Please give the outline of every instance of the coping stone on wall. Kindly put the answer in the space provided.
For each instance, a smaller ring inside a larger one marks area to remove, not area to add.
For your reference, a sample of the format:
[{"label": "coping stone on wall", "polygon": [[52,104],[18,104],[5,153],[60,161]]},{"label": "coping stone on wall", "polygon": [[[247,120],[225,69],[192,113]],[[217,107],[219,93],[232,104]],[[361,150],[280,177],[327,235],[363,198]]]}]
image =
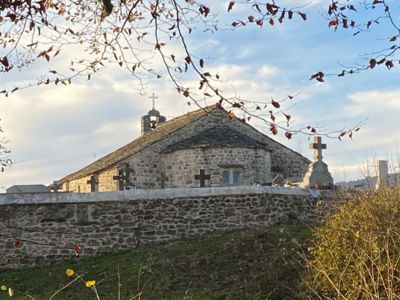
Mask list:
[{"label": "coping stone on wall", "polygon": [[235,187],[219,187],[197,188],[178,188],[164,189],[142,190],[134,190],[111,192],[74,193],[62,193],[28,194],[0,194],[0,205],[21,204],[40,204],[63,203],[101,202],[120,201],[128,201],[141,200],[183,198],[232,195],[255,194],[273,194],[284,195],[309,196],[312,198],[317,198],[321,196],[321,192],[318,190],[263,186],[239,186]]}]

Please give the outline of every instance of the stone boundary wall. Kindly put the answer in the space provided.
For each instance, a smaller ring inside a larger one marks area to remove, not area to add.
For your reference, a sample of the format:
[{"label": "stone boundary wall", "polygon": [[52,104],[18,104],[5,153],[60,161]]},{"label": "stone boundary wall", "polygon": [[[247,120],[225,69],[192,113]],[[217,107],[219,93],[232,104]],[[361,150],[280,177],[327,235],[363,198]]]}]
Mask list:
[{"label": "stone boundary wall", "polygon": [[224,188],[195,188],[148,190],[135,190],[119,192],[77,194],[73,193],[27,194],[0,194],[0,268],[4,269],[48,263],[57,260],[75,257],[74,249],[78,244],[81,249],[81,257],[92,256],[101,253],[136,247],[143,244],[168,241],[218,231],[229,231],[249,228],[260,229],[291,218],[295,218],[306,221],[318,220],[322,217],[317,211],[317,201],[322,197],[328,197],[319,191],[273,187],[228,187]]}]

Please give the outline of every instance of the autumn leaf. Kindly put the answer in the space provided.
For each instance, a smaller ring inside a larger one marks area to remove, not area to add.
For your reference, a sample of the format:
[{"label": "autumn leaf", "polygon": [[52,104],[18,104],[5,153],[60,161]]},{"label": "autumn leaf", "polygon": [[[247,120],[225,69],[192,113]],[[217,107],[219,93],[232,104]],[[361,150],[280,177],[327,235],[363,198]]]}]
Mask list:
[{"label": "autumn leaf", "polygon": [[285,137],[290,140],[292,137],[292,133],[288,131],[285,132]]},{"label": "autumn leaf", "polygon": [[202,4],[199,8],[199,12],[206,17],[207,17],[210,11],[211,10],[207,7],[203,5]]},{"label": "autumn leaf", "polygon": [[5,55],[5,58],[4,56],[2,60],[1,58],[1,62],[6,68],[9,67],[9,62],[7,57]]},{"label": "autumn leaf", "polygon": [[312,75],[310,79],[310,80],[315,79],[320,82],[324,82],[324,73],[320,71],[321,72],[318,72]]},{"label": "autumn leaf", "polygon": [[299,12],[298,13],[305,22],[307,19],[307,17],[305,13]]},{"label": "autumn leaf", "polygon": [[278,102],[273,99],[272,98],[271,103],[275,108],[280,108],[280,106],[279,102]]},{"label": "autumn leaf", "polygon": [[235,118],[235,113],[233,111],[229,111],[228,114],[229,119],[233,120],[231,119]]},{"label": "autumn leaf", "polygon": [[240,103],[236,102],[232,105],[232,107],[237,108],[241,108],[242,106]]},{"label": "autumn leaf", "polygon": [[14,243],[14,247],[17,248],[21,245],[21,240],[17,239],[15,239]]},{"label": "autumn leaf", "polygon": [[201,68],[205,67],[204,66],[204,60],[202,57],[199,62]]},{"label": "autumn leaf", "polygon": [[275,124],[271,124],[270,127],[270,131],[271,131],[273,135],[277,135],[278,133],[278,129],[276,125]]},{"label": "autumn leaf", "polygon": [[371,69],[375,68],[375,67],[377,63],[378,62],[374,59],[372,59],[369,61],[369,65]]},{"label": "autumn leaf", "polygon": [[235,3],[234,1],[231,1],[228,6],[228,11],[229,13],[232,9]]},{"label": "autumn leaf", "polygon": [[76,244],[74,248],[75,255],[78,257],[80,256],[81,252],[81,248],[79,244]]},{"label": "autumn leaf", "polygon": [[393,67],[394,66],[392,61],[388,60],[388,62],[387,60],[385,64],[386,66],[390,71],[391,67],[392,69]]},{"label": "autumn leaf", "polygon": [[67,269],[66,271],[66,275],[69,277],[73,276],[75,273],[73,269]]}]

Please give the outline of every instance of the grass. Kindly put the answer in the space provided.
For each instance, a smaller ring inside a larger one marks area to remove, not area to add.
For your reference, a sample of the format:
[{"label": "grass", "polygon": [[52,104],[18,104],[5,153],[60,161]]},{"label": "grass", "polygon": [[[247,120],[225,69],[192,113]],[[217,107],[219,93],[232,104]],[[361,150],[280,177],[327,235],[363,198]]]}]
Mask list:
[{"label": "grass", "polygon": [[[120,282],[121,299],[233,299],[258,299],[279,300],[299,299],[301,266],[298,250],[306,247],[311,235],[310,225],[301,224],[288,224],[275,226],[264,230],[251,230],[219,234],[177,241],[166,244],[145,246],[134,250],[107,254],[93,258],[85,259],[80,262],[68,261],[48,266],[5,271],[0,271],[0,283],[12,287],[15,291],[14,299],[28,299],[22,292],[27,293],[37,300],[49,299],[50,295],[72,280],[64,274],[67,268],[73,269],[86,280],[95,279],[98,292],[102,300],[118,299],[118,282]],[[59,294],[53,299],[73,299],[77,300],[96,299],[93,291],[78,280]],[[9,299],[7,292],[0,292],[0,299]],[[137,296],[141,291],[141,298]]]}]

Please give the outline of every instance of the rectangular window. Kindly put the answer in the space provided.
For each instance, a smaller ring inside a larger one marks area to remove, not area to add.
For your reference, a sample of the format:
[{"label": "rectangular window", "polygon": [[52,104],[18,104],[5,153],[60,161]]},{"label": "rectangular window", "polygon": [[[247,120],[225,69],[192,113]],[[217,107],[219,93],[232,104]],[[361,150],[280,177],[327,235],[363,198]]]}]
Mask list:
[{"label": "rectangular window", "polygon": [[222,186],[236,186],[240,185],[241,181],[241,170],[235,169],[229,168],[231,169],[226,169],[222,171]]}]

